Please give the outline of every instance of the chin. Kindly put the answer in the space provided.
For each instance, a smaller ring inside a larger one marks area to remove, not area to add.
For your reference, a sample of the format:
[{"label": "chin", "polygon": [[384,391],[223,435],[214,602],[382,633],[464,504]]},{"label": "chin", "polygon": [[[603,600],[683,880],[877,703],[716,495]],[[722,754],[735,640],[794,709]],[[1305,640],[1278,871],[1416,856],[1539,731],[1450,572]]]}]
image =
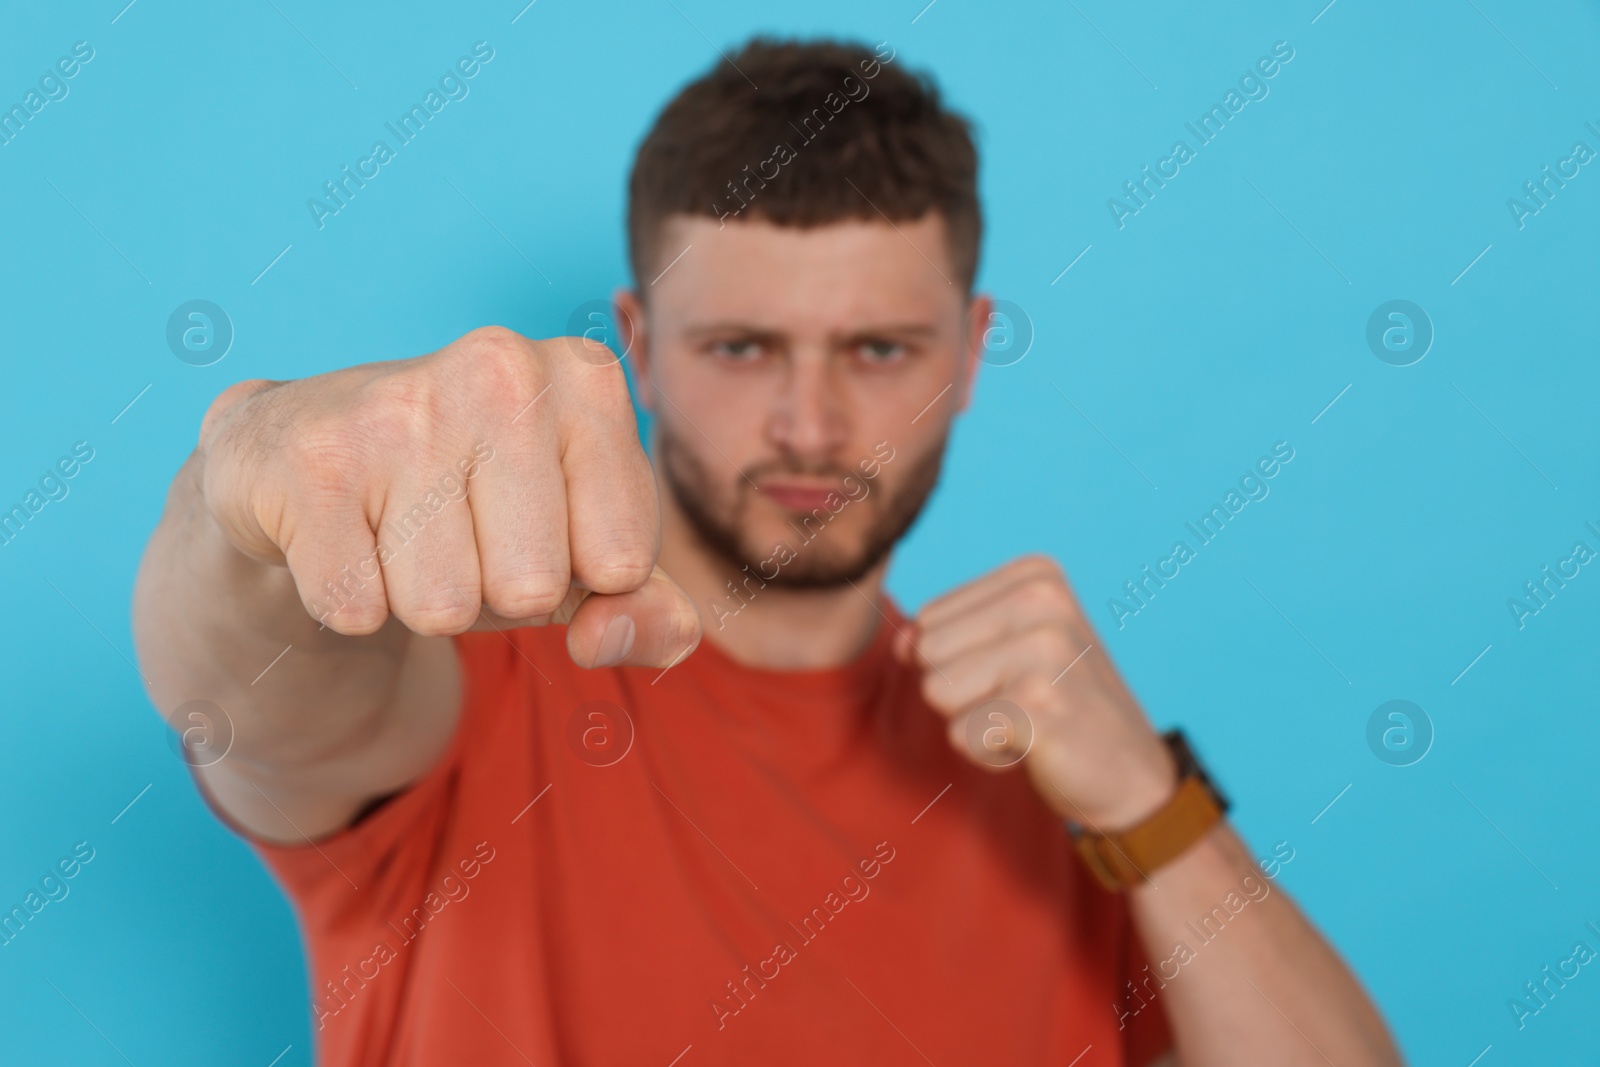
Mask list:
[{"label": "chin", "polygon": [[781,520],[756,524],[742,538],[747,572],[767,584],[782,588],[800,589],[834,588],[859,579],[878,561],[866,559],[867,550],[858,531],[841,529],[836,526],[803,526],[797,517],[789,522]]},{"label": "chin", "polygon": [[[861,506],[852,504],[832,515],[825,507],[803,512],[768,506],[762,509],[765,513],[750,525],[746,540],[764,556],[779,544],[787,545],[802,557],[816,556],[841,561],[859,551],[863,514],[850,514]],[[803,560],[796,560],[796,566],[802,565]]]}]

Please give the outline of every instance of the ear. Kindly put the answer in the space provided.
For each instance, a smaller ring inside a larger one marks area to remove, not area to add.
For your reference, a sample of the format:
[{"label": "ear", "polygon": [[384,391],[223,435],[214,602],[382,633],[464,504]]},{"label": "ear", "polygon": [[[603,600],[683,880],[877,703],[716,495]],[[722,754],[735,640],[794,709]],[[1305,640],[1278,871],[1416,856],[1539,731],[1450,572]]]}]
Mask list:
[{"label": "ear", "polygon": [[649,374],[648,334],[643,301],[636,291],[623,287],[613,293],[614,319],[621,348],[620,356],[631,364],[638,400],[647,411],[655,412],[655,400]]},{"label": "ear", "polygon": [[962,364],[958,368],[959,387],[956,410],[963,411],[969,406],[977,371],[985,345],[985,338],[990,326],[994,300],[987,294],[975,294],[968,303],[965,323],[966,333]]}]

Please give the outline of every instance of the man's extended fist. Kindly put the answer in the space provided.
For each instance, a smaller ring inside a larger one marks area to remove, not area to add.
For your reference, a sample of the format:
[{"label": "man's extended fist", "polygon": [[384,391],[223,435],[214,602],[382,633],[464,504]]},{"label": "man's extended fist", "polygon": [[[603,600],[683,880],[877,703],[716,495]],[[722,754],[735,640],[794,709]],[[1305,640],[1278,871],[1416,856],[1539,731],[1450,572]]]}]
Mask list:
[{"label": "man's extended fist", "polygon": [[415,358],[361,365],[298,381],[241,381],[216,397],[202,424],[203,483],[206,505],[232,543],[249,557],[289,567],[307,610],[332,630],[353,635],[373,633],[392,615],[419,635],[453,634],[477,627],[568,622],[568,650],[579,665],[669,665],[698,640],[701,625],[691,600],[654,565],[660,546],[660,519],[651,467],[641,448],[621,366],[582,338],[533,341],[501,327],[475,330],[437,352]]},{"label": "man's extended fist", "polygon": [[1028,555],[930,602],[916,615],[914,630],[896,638],[897,655],[915,660],[924,670],[922,693],[928,702],[948,718],[951,744],[980,765],[1001,769],[1023,760],[1044,801],[1065,818],[1107,830],[1125,829],[1162,805],[1176,786],[1176,769],[1169,752],[1108,660],[1059,567],[1049,558]]}]

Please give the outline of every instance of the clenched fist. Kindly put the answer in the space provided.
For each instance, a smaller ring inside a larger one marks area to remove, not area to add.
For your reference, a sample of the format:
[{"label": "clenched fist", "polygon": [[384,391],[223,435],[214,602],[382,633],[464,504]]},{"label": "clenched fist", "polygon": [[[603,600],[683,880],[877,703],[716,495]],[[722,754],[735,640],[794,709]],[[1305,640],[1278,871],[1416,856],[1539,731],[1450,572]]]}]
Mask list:
[{"label": "clenched fist", "polygon": [[1177,785],[1176,767],[1168,751],[1104,653],[1058,565],[1044,557],[1030,555],[928,603],[915,617],[914,632],[897,636],[896,652],[923,668],[923,697],[949,720],[950,743],[975,762],[997,770],[1023,761],[1039,794],[1061,816],[1095,828],[1121,831],[1160,807]]},{"label": "clenched fist", "polygon": [[360,365],[299,381],[242,381],[216,397],[201,429],[204,502],[234,547],[255,560],[288,566],[306,610],[338,633],[372,634],[392,615],[417,634],[446,635],[476,628],[567,623],[569,653],[580,666],[667,666],[699,641],[700,621],[691,600],[654,565],[660,546],[660,519],[653,472],[640,444],[621,365],[601,347],[577,338],[537,341],[494,327],[476,330],[436,352],[416,358]]}]

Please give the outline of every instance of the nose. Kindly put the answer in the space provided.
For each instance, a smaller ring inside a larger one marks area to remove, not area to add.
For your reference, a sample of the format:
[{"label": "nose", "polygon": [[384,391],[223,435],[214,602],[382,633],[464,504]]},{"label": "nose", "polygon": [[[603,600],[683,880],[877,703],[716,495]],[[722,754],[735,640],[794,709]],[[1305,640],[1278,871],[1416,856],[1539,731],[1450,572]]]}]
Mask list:
[{"label": "nose", "polygon": [[790,359],[768,420],[768,438],[776,448],[802,459],[818,461],[833,460],[848,440],[850,431],[849,406],[844,384],[832,361],[820,353],[798,353]]}]

